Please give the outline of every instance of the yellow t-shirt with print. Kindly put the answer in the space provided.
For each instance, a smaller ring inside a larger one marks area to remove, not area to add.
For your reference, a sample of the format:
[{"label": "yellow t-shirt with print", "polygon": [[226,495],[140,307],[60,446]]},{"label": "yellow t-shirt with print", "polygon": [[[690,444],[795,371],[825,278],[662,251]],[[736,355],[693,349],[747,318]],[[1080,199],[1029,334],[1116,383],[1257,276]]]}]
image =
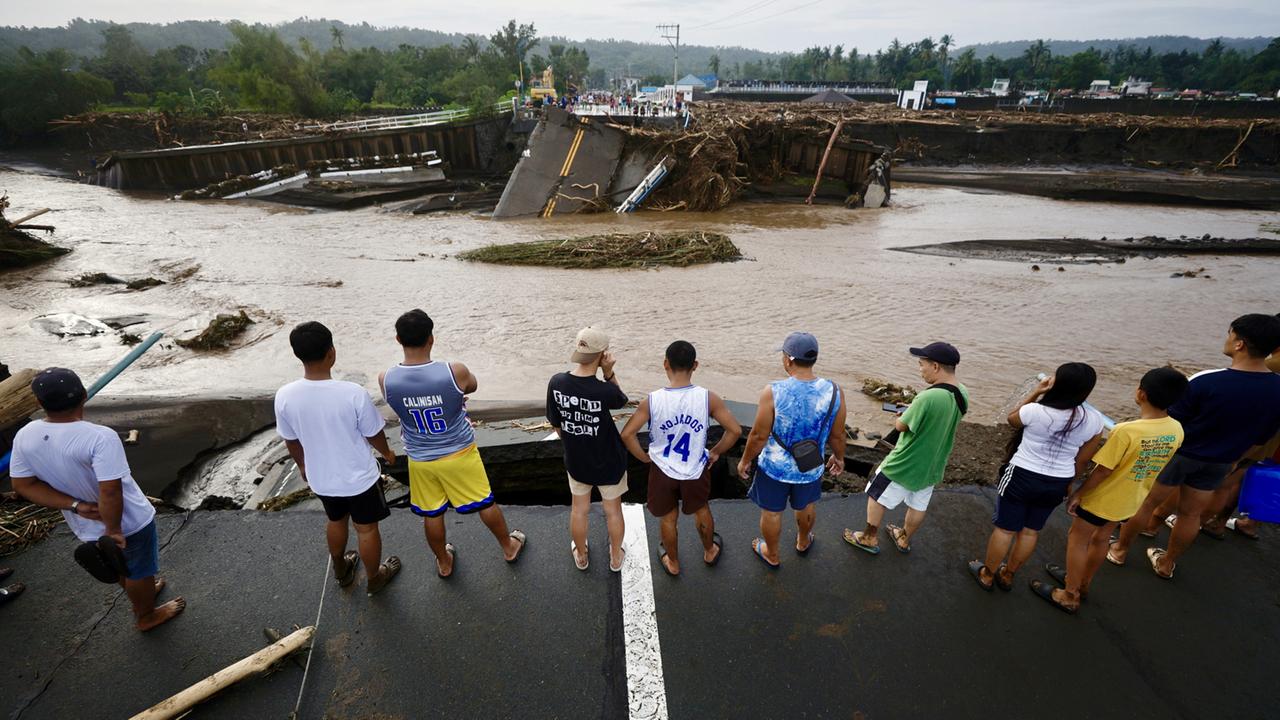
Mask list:
[{"label": "yellow t-shirt with print", "polygon": [[1183,442],[1184,434],[1180,422],[1170,417],[1155,419],[1140,419],[1116,425],[1107,441],[1092,459],[1096,464],[1112,469],[1110,474],[1099,484],[1081,497],[1081,507],[1090,513],[1110,521],[1123,521],[1133,516],[1140,507],[1156,478]]}]

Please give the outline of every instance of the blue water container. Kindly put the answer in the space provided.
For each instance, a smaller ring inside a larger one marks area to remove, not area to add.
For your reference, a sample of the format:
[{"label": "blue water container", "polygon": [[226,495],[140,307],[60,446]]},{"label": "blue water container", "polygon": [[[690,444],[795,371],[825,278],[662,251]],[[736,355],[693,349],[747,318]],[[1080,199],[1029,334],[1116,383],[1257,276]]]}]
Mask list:
[{"label": "blue water container", "polygon": [[1280,524],[1280,464],[1268,460],[1253,464],[1248,470],[1243,481],[1239,503],[1240,511],[1248,514],[1251,519]]}]

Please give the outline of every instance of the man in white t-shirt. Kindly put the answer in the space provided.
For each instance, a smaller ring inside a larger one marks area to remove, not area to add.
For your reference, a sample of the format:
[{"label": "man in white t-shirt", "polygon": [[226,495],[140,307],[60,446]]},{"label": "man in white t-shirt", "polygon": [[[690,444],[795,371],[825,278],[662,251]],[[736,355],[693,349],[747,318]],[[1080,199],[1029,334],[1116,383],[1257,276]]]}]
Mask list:
[{"label": "man in white t-shirt", "polygon": [[[112,429],[82,420],[87,394],[81,381],[74,371],[51,367],[37,375],[30,386],[47,417],[24,426],[14,438],[10,471],[14,489],[30,502],[61,510],[69,527],[84,544],[76,551],[77,560],[98,577],[108,581],[117,578],[131,600],[138,630],[147,631],[179,615],[187,604],[180,597],[156,607],[155,600],[165,581],[156,578],[159,564],[159,548],[153,508],[131,476],[121,440]],[[109,569],[108,553],[122,558],[125,572],[119,573]],[[85,554],[97,556],[86,564]]]},{"label": "man in white t-shirt", "polygon": [[[331,372],[337,358],[331,331],[319,322],[304,322],[293,329],[289,338],[294,353],[304,366],[304,376],[277,390],[274,403],[278,430],[304,479],[323,504],[328,519],[326,538],[338,584],[345,587],[354,582],[359,561],[365,563],[368,595],[381,591],[398,573],[402,564],[396,555],[381,561],[382,546],[378,523],[390,515],[380,483],[381,472],[369,448],[376,449],[390,465],[396,460],[383,431],[385,424],[366,391],[356,383],[334,380]],[[349,537],[349,522],[355,526],[359,551],[346,551]]]}]

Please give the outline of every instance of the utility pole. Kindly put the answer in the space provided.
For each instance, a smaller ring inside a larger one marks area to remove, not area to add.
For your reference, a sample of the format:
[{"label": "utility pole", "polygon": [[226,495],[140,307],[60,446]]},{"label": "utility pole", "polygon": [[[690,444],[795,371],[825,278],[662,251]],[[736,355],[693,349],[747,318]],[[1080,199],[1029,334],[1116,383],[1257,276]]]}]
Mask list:
[{"label": "utility pole", "polygon": [[656,26],[661,35],[674,48],[673,81],[673,94],[672,98],[674,103],[676,88],[679,79],[678,72],[679,41],[680,35],[680,24],[667,24]]}]

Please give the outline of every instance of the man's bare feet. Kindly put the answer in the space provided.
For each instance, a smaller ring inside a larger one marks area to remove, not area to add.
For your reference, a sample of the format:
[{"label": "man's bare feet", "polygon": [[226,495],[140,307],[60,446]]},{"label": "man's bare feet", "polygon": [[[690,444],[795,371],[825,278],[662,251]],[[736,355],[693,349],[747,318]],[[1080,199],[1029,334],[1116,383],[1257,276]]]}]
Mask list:
[{"label": "man's bare feet", "polygon": [[1114,542],[1109,545],[1107,555],[1107,560],[1115,565],[1124,565],[1127,559],[1127,550],[1120,547],[1119,543]]},{"label": "man's bare feet", "polygon": [[137,619],[136,624],[137,629],[143,632],[151,630],[178,616],[185,610],[186,602],[184,598],[178,597],[153,609],[153,610]]},{"label": "man's bare feet", "polygon": [[1052,600],[1065,608],[1072,610],[1077,610],[1080,605],[1080,601],[1079,597],[1073,598],[1069,592],[1064,589],[1052,589]]},{"label": "man's bare feet", "polygon": [[704,549],[704,563],[709,564],[714,564],[718,559],[722,550],[721,546],[713,543],[710,550]]},{"label": "man's bare feet", "polygon": [[155,592],[158,596],[166,586],[166,582],[163,578],[157,577],[155,580]]}]

